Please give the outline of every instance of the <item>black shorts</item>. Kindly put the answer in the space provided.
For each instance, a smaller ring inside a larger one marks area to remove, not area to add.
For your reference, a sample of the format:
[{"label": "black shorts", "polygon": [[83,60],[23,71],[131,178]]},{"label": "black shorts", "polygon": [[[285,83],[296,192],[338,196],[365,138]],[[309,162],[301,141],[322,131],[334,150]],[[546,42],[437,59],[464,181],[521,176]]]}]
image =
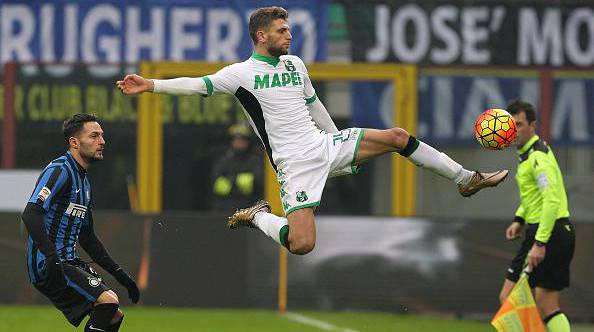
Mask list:
[{"label": "black shorts", "polygon": [[[552,232],[546,246],[545,258],[534,270],[530,275],[529,282],[531,287],[540,287],[552,290],[561,290],[569,286],[570,282],[570,265],[575,249],[575,232],[574,227],[570,222],[568,218],[561,218],[556,221]],[[533,245],[536,232],[538,228],[538,224],[527,224],[525,238],[516,256],[510,264],[506,278],[511,281],[517,282],[521,273],[526,257]]]},{"label": "black shorts", "polygon": [[87,314],[92,310],[94,304],[103,292],[110,290],[102,280],[98,273],[87,264],[81,261],[68,261],[63,264],[64,268],[64,272],[67,279],[67,287],[62,291],[57,291],[46,286],[44,282],[34,284],[35,288],[51,300],[55,307],[61,311],[71,324],[78,327]]}]

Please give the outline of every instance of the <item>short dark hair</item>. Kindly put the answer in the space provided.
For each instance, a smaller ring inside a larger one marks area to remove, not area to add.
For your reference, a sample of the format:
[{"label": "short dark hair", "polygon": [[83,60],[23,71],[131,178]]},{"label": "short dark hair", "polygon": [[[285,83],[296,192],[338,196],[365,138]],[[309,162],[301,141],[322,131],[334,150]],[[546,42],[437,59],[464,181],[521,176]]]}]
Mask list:
[{"label": "short dark hair", "polygon": [[66,119],[63,123],[62,129],[67,145],[69,142],[69,138],[77,135],[81,131],[83,127],[86,122],[98,122],[98,118],[93,114],[80,113],[74,115],[70,118]]},{"label": "short dark hair", "polygon": [[511,101],[508,105],[506,110],[512,115],[515,115],[524,112],[529,124],[536,120],[536,114],[533,105],[527,102],[523,101],[519,99],[516,99]]},{"label": "short dark hair", "polygon": [[279,19],[288,20],[288,14],[287,10],[281,7],[275,6],[271,7],[266,7],[260,8],[255,11],[250,15],[249,24],[249,33],[252,40],[255,45],[257,42],[256,32],[263,28],[268,28],[273,21]]}]

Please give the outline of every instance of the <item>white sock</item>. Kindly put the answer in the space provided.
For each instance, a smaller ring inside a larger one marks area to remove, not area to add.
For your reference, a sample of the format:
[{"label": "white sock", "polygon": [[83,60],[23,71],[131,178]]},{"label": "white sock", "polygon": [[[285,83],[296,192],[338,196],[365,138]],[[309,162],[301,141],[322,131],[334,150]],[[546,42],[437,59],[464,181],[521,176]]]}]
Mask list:
[{"label": "white sock", "polygon": [[261,211],[255,214],[253,222],[258,228],[268,236],[281,245],[285,245],[281,242],[280,233],[281,229],[284,225],[288,227],[288,221],[285,217],[280,217],[270,213]]},{"label": "white sock", "polygon": [[437,150],[424,142],[419,141],[419,147],[407,158],[416,165],[430,170],[435,173],[455,182],[457,184],[465,184],[469,182],[472,177],[473,172],[465,169],[459,164],[447,155]]}]

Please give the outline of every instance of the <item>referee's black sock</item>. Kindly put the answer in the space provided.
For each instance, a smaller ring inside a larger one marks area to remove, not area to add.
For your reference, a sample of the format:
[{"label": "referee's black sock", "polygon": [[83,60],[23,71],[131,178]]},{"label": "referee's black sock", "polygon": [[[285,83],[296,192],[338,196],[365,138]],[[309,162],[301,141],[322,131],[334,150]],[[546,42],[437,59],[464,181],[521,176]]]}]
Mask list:
[{"label": "referee's black sock", "polygon": [[110,332],[115,332],[119,331],[119,329],[121,325],[124,318],[123,314],[121,318],[118,322],[117,322],[109,327],[107,331]]},{"label": "referee's black sock", "polygon": [[85,327],[84,332],[109,332],[110,323],[118,309],[119,305],[115,303],[105,303],[101,304],[95,305],[93,309],[90,314],[90,317]]}]

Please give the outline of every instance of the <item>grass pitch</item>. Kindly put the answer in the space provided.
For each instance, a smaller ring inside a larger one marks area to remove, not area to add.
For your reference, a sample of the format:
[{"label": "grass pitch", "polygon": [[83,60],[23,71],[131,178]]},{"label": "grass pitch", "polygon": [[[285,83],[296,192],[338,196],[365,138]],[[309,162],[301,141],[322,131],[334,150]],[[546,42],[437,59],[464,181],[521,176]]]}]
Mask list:
[{"label": "grass pitch", "polygon": [[[278,332],[318,332],[322,331],[351,332],[421,331],[426,332],[492,332],[496,331],[487,323],[468,321],[452,320],[430,317],[371,312],[292,312],[285,314],[279,314],[275,311],[257,310],[188,309],[183,308],[140,307],[138,308],[128,307],[123,309],[126,315],[121,331],[126,332],[146,331],[175,332],[185,331],[192,332]],[[0,306],[0,331],[38,332],[42,330],[50,332],[59,331],[74,331],[59,312],[50,306]],[[576,331],[592,331],[584,329],[572,329]],[[83,331],[84,322],[77,330]]]}]

